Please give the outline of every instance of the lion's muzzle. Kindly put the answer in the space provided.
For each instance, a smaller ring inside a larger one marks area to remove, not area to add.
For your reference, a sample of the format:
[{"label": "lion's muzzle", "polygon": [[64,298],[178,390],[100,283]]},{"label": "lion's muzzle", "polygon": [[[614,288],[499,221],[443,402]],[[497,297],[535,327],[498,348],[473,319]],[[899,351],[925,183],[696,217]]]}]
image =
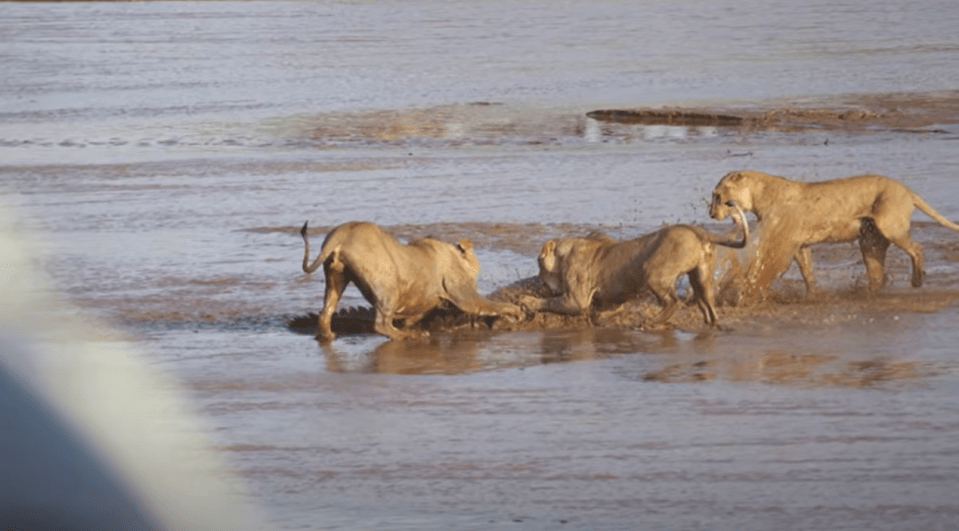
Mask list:
[{"label": "lion's muzzle", "polygon": [[728,208],[725,208],[719,194],[714,193],[709,210],[709,214],[711,218],[722,221],[728,216],[729,212]]}]

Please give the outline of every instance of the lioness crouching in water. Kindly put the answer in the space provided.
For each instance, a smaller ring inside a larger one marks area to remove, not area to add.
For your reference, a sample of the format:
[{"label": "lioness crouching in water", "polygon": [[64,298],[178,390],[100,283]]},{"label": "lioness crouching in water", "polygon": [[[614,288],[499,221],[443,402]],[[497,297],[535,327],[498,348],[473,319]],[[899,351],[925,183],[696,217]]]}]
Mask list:
[{"label": "lioness crouching in water", "polygon": [[526,296],[522,303],[529,309],[576,315],[586,313],[593,304],[602,307],[616,307],[648,288],[658,298],[664,309],[652,320],[653,324],[663,323],[671,317],[680,302],[675,286],[679,276],[686,272],[696,301],[703,313],[705,322],[712,326],[717,320],[712,283],[716,245],[738,248],[745,247],[749,236],[744,214],[734,204],[744,234],[742,241],[728,241],[699,227],[690,225],[673,225],[631,240],[617,241],[602,234],[594,234],[584,238],[566,238],[549,240],[544,245],[539,256],[539,276],[558,296],[542,299]]},{"label": "lioness crouching in water", "polygon": [[910,237],[910,218],[916,207],[947,228],[959,232],[959,226],[942,216],[919,196],[897,181],[884,176],[866,175],[809,183],[792,181],[778,176],[752,171],[737,171],[726,174],[714,188],[709,213],[714,219],[722,220],[731,213],[726,203],[733,201],[743,209],[754,213],[759,221],[757,232],[763,231],[756,261],[747,273],[748,281],[754,289],[764,289],[795,260],[806,285],[808,296],[817,292],[809,245],[822,242],[841,242],[859,239],[871,291],[879,290],[886,282],[884,268],[886,252],[891,242],[905,251],[912,260],[912,287],[922,286],[925,273],[922,247]]},{"label": "lioness crouching in water", "polygon": [[316,337],[326,342],[336,338],[331,328],[332,317],[341,295],[350,282],[354,283],[375,310],[374,331],[393,339],[406,338],[418,334],[394,327],[393,319],[402,319],[405,327],[417,323],[429,312],[448,301],[467,314],[489,316],[507,315],[519,318],[525,314],[517,305],[485,299],[476,292],[476,281],[480,266],[469,239],[463,238],[456,246],[429,237],[403,244],[374,224],[367,222],[349,222],[336,227],[326,236],[319,254],[311,265],[306,222],[301,230],[305,246],[302,270],[309,275],[322,264],[326,279],[324,305],[317,324]]}]

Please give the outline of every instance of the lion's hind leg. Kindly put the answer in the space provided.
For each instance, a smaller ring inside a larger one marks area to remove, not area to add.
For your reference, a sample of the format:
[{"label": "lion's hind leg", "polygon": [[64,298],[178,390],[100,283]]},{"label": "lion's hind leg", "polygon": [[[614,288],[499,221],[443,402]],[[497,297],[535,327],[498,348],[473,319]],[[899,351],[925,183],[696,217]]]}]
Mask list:
[{"label": "lion's hind leg", "polygon": [[[394,326],[393,322],[395,315],[391,304],[383,304],[380,300],[375,307],[375,315],[373,327],[376,333],[386,336],[392,340],[405,339],[417,336],[418,334],[408,330],[402,330]],[[422,316],[405,321],[406,324],[415,324]]]},{"label": "lion's hind leg", "polygon": [[342,294],[349,282],[347,275],[343,267],[334,267],[330,262],[324,263],[325,283],[324,305],[318,320],[316,331],[316,339],[327,342],[334,340],[335,335],[332,331],[331,323],[333,314],[340,299]]},{"label": "lion's hind leg", "polygon": [[862,221],[859,239],[861,251],[866,270],[870,291],[876,291],[882,288],[886,284],[885,262],[887,250],[890,244],[890,240],[880,233],[872,219],[867,218]]},{"label": "lion's hind leg", "polygon": [[912,272],[911,285],[914,287],[921,287],[924,281],[925,276],[924,263],[924,256],[922,248],[920,244],[913,239],[907,232],[904,236],[894,239],[890,239],[890,241],[900,247],[910,256],[912,263]]},{"label": "lion's hind leg", "polygon": [[[863,227],[870,226],[871,231],[864,228],[860,236],[860,242],[864,257],[867,258],[867,252],[877,272],[870,274],[870,286],[880,287],[886,278],[878,276],[884,265],[885,253],[890,242],[901,248],[910,256],[912,263],[912,271],[911,286],[920,287],[923,283],[925,275],[924,264],[924,255],[921,245],[912,238],[909,232],[909,219],[905,218],[904,222],[893,218],[898,217],[893,215],[882,216],[877,213],[876,217],[863,223]],[[870,268],[870,261],[865,264]]]},{"label": "lion's hind leg", "polygon": [[688,274],[691,290],[696,301],[704,316],[704,322],[709,325],[715,325],[717,321],[717,316],[715,310],[715,300],[711,282],[713,266],[710,263],[705,262],[695,269],[691,270]]},{"label": "lion's hind leg", "polygon": [[663,308],[650,320],[650,324],[657,326],[662,324],[669,320],[673,315],[681,302],[675,288],[675,283],[678,276],[672,278],[672,282],[660,274],[655,277],[648,280],[648,284],[649,290],[656,296]]},{"label": "lion's hind leg", "polygon": [[[911,201],[907,202],[902,201],[902,198],[891,194],[883,194],[877,200],[873,208],[873,214],[871,222],[880,235],[902,249],[910,256],[912,263],[912,276],[911,283],[913,287],[920,287],[923,283],[925,274],[924,267],[924,257],[921,245],[910,236],[911,215],[915,207]],[[861,237],[861,244],[865,243]]]}]

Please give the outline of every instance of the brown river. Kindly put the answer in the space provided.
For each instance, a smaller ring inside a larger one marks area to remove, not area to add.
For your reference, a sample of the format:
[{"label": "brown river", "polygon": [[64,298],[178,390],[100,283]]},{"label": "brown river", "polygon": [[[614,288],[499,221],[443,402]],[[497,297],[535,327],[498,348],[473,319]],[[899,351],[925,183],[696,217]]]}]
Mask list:
[{"label": "brown river", "polygon": [[[263,511],[262,529],[380,529],[945,530],[959,527],[959,236],[917,212],[911,233],[926,251],[927,284],[910,288],[908,256],[890,248],[888,288],[871,297],[856,243],[814,246],[821,296],[805,300],[795,265],[774,283],[771,299],[754,307],[719,306],[719,328],[701,326],[695,308],[681,310],[680,327],[652,332],[624,324],[441,332],[422,340],[388,342],[381,335],[345,334],[327,346],[286,326],[291,318],[320,310],[324,275],[302,275],[300,226],[329,227],[351,220],[371,220],[405,238],[428,234],[449,241],[472,237],[482,266],[478,289],[484,294],[537,273],[536,254],[545,239],[602,230],[616,238],[632,238],[667,223],[699,223],[716,232],[731,228],[708,218],[709,192],[726,171],[752,169],[809,181],[875,172],[899,179],[953,221],[959,218],[959,7],[954,1],[627,0],[454,0],[254,2],[0,3],[0,203],[6,216],[35,236],[45,252],[36,264],[69,303],[69,314],[92,322],[101,341],[131,344],[148,364],[181,384],[251,505]],[[789,124],[625,123],[586,117],[591,110],[632,108],[706,109],[719,113],[779,113]],[[349,288],[340,307],[366,305],[358,290]]]}]

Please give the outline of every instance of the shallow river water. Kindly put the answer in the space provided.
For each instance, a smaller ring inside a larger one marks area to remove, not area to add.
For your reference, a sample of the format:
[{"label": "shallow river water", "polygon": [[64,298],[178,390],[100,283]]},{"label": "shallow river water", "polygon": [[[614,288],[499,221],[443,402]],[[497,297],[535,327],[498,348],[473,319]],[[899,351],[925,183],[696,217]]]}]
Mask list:
[{"label": "shallow river water", "polygon": [[[452,242],[467,234],[477,242],[482,293],[535,274],[538,248],[546,238],[601,228],[615,237],[630,238],[669,222],[693,222],[724,230],[707,216],[711,188],[727,171],[749,168],[809,181],[875,171],[902,180],[950,219],[959,219],[959,124],[949,115],[926,132],[805,130],[801,131],[606,124],[585,117],[586,111],[617,107],[786,105],[864,93],[914,93],[932,99],[959,86],[959,8],[950,0],[921,2],[669,1],[373,1],[358,2],[0,3],[0,193],[4,210],[43,244],[42,269],[83,317],[103,319],[102,339],[131,341],[149,363],[180,381],[266,519],[266,529],[949,529],[959,524],[959,330],[959,236],[916,214],[913,235],[927,249],[927,285],[912,290],[905,253],[889,250],[890,286],[879,298],[863,295],[864,268],[852,243],[815,249],[824,298],[803,302],[795,268],[773,287],[782,295],[756,311],[720,307],[726,326],[657,332],[599,327],[541,331],[469,331],[398,343],[377,336],[347,335],[325,346],[286,327],[288,318],[320,309],[324,279],[302,275],[300,226],[328,227],[357,218],[429,233]],[[341,306],[365,303],[351,287]]]}]

